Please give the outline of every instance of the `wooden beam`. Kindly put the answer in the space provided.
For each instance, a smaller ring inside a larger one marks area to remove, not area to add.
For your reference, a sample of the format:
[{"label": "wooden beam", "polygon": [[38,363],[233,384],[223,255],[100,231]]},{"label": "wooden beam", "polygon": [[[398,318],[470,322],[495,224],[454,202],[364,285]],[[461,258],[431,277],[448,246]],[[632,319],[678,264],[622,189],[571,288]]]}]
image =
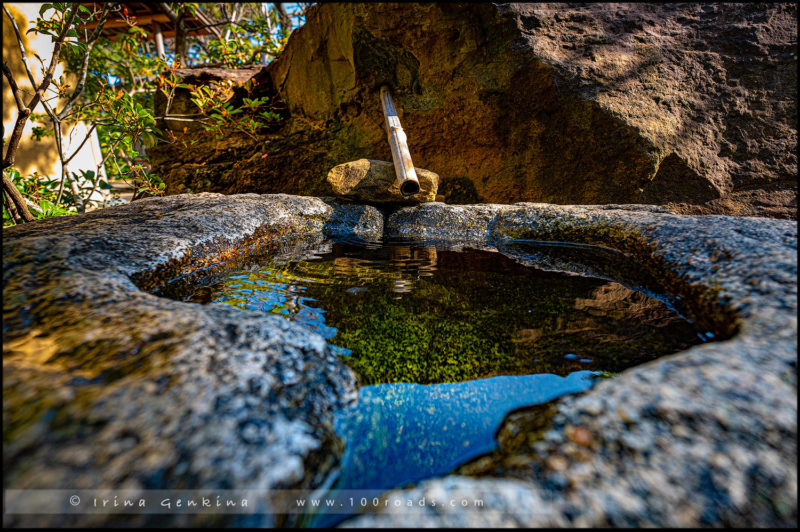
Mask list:
[{"label": "wooden beam", "polygon": [[165,51],[163,35],[160,26],[158,22],[153,22],[153,33],[155,41],[156,46],[157,54],[159,58],[165,58]]}]

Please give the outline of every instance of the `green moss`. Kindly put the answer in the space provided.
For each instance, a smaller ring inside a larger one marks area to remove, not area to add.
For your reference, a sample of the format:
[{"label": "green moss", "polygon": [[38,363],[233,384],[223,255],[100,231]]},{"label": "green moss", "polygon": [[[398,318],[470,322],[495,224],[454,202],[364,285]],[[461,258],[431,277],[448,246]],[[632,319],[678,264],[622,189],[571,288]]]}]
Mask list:
[{"label": "green moss", "polygon": [[693,327],[673,313],[663,303],[610,282],[525,268],[500,254],[473,251],[461,253],[402,247],[365,250],[359,257],[341,247],[320,260],[291,262],[287,265],[270,264],[255,271],[242,272],[216,284],[199,289],[188,299],[195,302],[222,301],[244,309],[257,309],[281,315],[323,334],[331,343],[352,351],[342,359],[358,373],[362,384],[409,382],[426,384],[464,381],[498,375],[549,373],[565,375],[578,369],[615,372],[661,355],[681,350],[698,341]]}]

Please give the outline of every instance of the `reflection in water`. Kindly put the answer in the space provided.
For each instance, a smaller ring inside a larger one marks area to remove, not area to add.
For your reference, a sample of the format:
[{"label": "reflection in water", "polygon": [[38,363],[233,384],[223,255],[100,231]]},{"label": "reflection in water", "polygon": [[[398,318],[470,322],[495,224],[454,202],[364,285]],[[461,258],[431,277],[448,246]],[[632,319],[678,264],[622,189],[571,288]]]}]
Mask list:
[{"label": "reflection in water", "polygon": [[186,299],[197,302],[223,302],[246,309],[279,314],[321,334],[344,354],[352,354],[346,361],[358,373],[362,385],[404,381],[425,384],[462,381],[493,376],[544,373],[563,375],[582,370],[615,372],[671,352],[680,351],[699,341],[695,329],[663,302],[611,281],[528,268],[500,254],[473,250],[461,252],[437,250],[432,246],[391,245],[370,248],[337,242],[321,256],[280,264],[257,265],[245,273],[232,275],[211,286],[199,288]]},{"label": "reflection in water", "polygon": [[[702,341],[693,325],[679,316],[666,303],[608,280],[530,268],[500,254],[473,250],[458,252],[418,245],[363,246],[336,242],[321,255],[281,264],[269,261],[196,289],[182,299],[201,303],[222,302],[242,308],[282,315],[322,335],[358,374],[362,387],[357,405],[337,414],[336,428],[346,447],[335,489],[391,489],[447,473],[463,463],[496,448],[495,432],[509,411],[587,389],[599,372],[613,373],[668,353],[679,351]],[[340,519],[329,515],[314,522],[314,526],[333,525]]]},{"label": "reflection in water", "polygon": [[465,382],[435,385],[420,385],[408,383],[372,385],[361,388],[357,405],[339,414],[336,424],[337,431],[349,445],[346,449],[338,485],[350,489],[391,488],[449,472],[462,463],[495,449],[494,435],[507,412],[524,406],[544,403],[561,395],[583,391],[591,386],[593,372],[579,371],[564,377],[547,374],[495,377]]}]

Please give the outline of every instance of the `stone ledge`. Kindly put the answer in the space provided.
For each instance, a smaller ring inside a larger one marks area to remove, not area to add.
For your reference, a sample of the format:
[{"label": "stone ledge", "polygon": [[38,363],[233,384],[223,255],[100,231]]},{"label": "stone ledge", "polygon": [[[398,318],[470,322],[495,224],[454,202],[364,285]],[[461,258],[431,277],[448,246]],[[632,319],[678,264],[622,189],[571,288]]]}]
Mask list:
[{"label": "stone ledge", "polygon": [[[285,195],[240,195],[201,194],[148,199],[83,215],[49,219],[3,230],[3,257],[4,487],[18,489],[53,488],[123,488],[136,489],[205,488],[268,489],[317,485],[335,463],[340,447],[332,426],[332,412],[355,398],[355,375],[327,349],[324,339],[279,317],[244,311],[222,305],[199,305],[169,300],[141,291],[132,280],[155,286],[198,262],[204,264],[226,259],[241,244],[278,245],[300,253],[332,234],[380,237],[383,218],[375,208]],[[6,526],[152,525],[153,515],[60,515],[19,516],[3,514]],[[176,527],[214,523],[206,516],[174,515]],[[256,522],[260,526],[275,526],[274,516],[266,515]]]},{"label": "stone ledge", "polygon": [[[280,318],[214,305],[203,306],[168,300],[141,291],[130,278],[158,269],[221,257],[244,242],[263,243],[289,235],[304,236],[285,243],[299,253],[328,235],[356,234],[375,238],[383,232],[383,217],[375,208],[296,196],[198,194],[149,199],[84,215],[40,221],[3,230],[4,324],[4,484],[5,488],[218,486],[228,483],[237,488],[316,485],[338,456],[330,422],[332,411],[353,398],[356,380],[317,336]],[[558,405],[560,418],[532,453],[542,468],[525,481],[448,476],[393,495],[399,497],[484,492],[486,506],[456,512],[426,508],[359,517],[344,523],[353,526],[623,526],[796,525],[796,394],[797,288],[796,222],[720,216],[684,216],[639,209],[532,204],[456,206],[433,203],[394,211],[386,221],[386,235],[435,238],[498,248],[513,238],[603,243],[671,272],[673,291],[695,286],[689,293],[706,297],[695,309],[722,311],[710,320],[737,319],[739,332],[727,341],[709,343],[629,370],[579,396],[564,398]],[[47,524],[47,516],[5,517],[4,525]],[[589,432],[591,445],[581,447],[570,437],[578,426]],[[98,514],[71,524],[115,524]],[[275,525],[268,516],[260,526]]]}]

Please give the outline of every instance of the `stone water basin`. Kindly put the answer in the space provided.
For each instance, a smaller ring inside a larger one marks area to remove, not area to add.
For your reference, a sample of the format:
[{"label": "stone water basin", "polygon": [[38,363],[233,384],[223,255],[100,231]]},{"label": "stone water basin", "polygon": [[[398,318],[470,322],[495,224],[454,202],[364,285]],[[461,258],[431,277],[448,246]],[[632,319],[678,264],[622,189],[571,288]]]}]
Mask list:
[{"label": "stone water basin", "polygon": [[[190,284],[180,279],[161,290],[184,302],[229,304],[241,309],[279,315],[320,335],[358,375],[361,386],[357,403],[337,412],[335,427],[344,444],[344,455],[331,480],[333,486],[327,497],[337,497],[336,510],[305,523],[315,526],[331,525],[361,508],[351,508],[347,501],[373,497],[392,489],[451,472],[460,465],[496,449],[495,434],[509,412],[589,389],[597,379],[612,376],[630,367],[714,338],[683,317],[655,279],[626,255],[602,247],[515,241],[505,246],[505,253],[530,259],[527,267],[504,254],[420,240],[366,241],[331,239],[295,258],[251,257],[199,283]],[[551,268],[554,261],[568,263],[585,274],[537,268],[537,263]],[[625,275],[626,286],[609,278],[614,275]]]},{"label": "stone water basin", "polygon": [[[45,220],[3,230],[3,336],[4,489],[300,489],[328,488],[344,460],[339,414],[357,403],[358,378],[325,338],[294,322],[263,312],[243,311],[225,303],[199,304],[165,298],[169,280],[182,279],[188,286],[220,273],[248,248],[268,249],[272,258],[314,256],[327,239],[365,237],[368,241],[401,237],[433,242],[437,255],[469,248],[497,255],[498,250],[519,265],[579,274],[607,285],[610,279],[671,306],[717,342],[701,342],[678,352],[625,368],[612,379],[600,379],[588,390],[558,399],[540,437],[510,451],[512,458],[471,468],[483,472],[472,478],[457,473],[418,482],[412,487],[387,494],[387,500],[465,493],[485,498],[483,507],[453,512],[443,508],[385,510],[346,521],[347,526],[529,526],[796,524],[796,222],[726,216],[681,216],[646,206],[557,206],[544,204],[450,206],[436,203],[384,213],[371,207],[288,195],[184,195],[149,199],[84,215]],[[514,242],[567,242],[603,246],[628,256],[658,282],[659,289],[648,288],[647,281],[625,285],[627,271],[604,272],[567,257],[521,249]],[[221,519],[189,515],[78,514],[65,505],[65,514],[4,514],[4,525],[218,524]],[[246,523],[265,527],[285,522],[268,500],[264,511]],[[478,379],[410,386],[449,386],[524,375],[494,375],[491,368]],[[563,380],[572,373],[602,371],[598,366],[547,370]],[[620,288],[605,289],[606,297],[625,294]],[[355,289],[347,297],[359,298],[370,293]],[[505,434],[511,413],[497,435]]]}]

